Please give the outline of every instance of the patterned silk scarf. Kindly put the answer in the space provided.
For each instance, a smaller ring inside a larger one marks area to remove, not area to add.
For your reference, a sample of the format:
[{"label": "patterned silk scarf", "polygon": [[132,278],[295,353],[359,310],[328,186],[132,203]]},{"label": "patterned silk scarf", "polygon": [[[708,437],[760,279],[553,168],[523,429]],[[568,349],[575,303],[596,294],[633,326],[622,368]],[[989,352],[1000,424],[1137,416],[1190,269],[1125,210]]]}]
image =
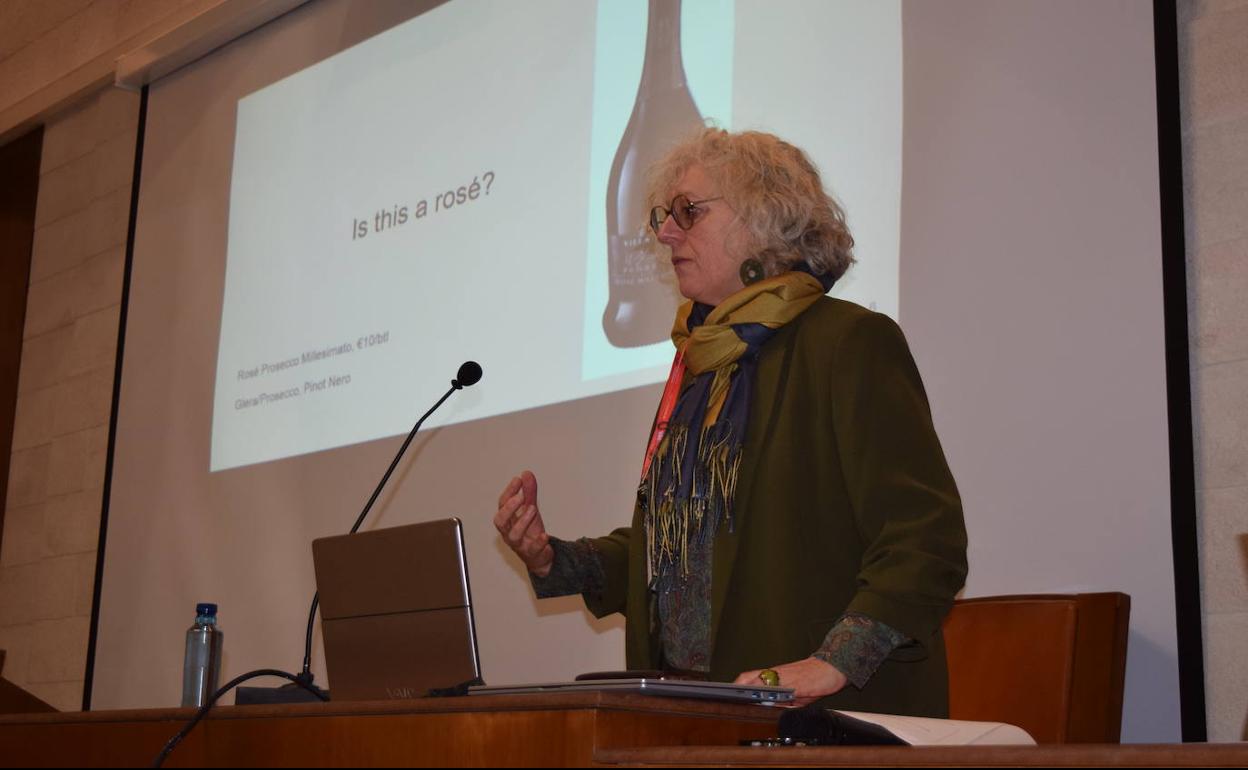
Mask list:
[{"label": "patterned silk scarf", "polygon": [[794,271],[755,283],[731,295],[715,308],[689,301],[678,310],[672,335],[677,351],[646,452],[639,492],[647,536],[648,569],[657,589],[669,589],[688,573],[690,546],[712,540],[721,520],[732,530],[732,510],[747,422],[751,409],[753,380],[759,349],[777,330],[816,302],[828,288],[810,273]]}]

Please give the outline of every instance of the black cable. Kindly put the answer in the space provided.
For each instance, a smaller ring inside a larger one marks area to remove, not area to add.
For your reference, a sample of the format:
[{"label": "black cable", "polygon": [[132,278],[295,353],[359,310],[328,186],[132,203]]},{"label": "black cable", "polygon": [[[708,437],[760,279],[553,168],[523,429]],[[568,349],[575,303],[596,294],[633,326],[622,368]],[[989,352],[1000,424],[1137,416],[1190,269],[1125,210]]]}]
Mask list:
[{"label": "black cable", "polygon": [[195,716],[174,736],[170,739],[162,750],[153,761],[150,766],[154,768],[160,767],[171,752],[193,729],[206,715],[219,698],[226,694],[230,690],[247,680],[263,676],[275,676],[284,678],[303,686],[323,701],[329,700],[319,689],[306,685],[296,676],[286,672],[272,669],[260,669],[243,674],[232,680],[215,692],[204,705],[199,708]]}]

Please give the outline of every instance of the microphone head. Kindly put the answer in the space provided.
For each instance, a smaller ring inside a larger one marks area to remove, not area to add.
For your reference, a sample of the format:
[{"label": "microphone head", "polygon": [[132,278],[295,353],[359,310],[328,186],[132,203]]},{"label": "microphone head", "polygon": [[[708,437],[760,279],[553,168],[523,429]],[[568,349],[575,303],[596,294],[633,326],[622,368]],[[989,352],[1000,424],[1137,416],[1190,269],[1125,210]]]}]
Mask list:
[{"label": "microphone head", "polygon": [[483,371],[481,366],[475,361],[466,361],[460,366],[454,383],[460,387],[467,387],[476,384],[483,377]]}]

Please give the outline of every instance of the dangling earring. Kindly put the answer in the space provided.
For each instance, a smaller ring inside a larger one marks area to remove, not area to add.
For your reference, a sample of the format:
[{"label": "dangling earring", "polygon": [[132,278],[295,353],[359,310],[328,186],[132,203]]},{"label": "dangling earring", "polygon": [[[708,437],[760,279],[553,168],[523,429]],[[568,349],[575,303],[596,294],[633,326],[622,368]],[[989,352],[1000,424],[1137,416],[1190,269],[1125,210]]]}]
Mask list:
[{"label": "dangling earring", "polygon": [[762,280],[765,276],[765,271],[762,263],[758,259],[752,258],[744,260],[740,267],[739,276],[742,282],[746,287]]}]

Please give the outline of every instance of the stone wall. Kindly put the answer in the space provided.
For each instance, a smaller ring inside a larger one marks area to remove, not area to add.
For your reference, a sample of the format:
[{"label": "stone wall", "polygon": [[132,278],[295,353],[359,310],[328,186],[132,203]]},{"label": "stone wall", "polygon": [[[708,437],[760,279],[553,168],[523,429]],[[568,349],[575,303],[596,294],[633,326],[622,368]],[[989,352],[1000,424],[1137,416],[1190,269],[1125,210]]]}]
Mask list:
[{"label": "stone wall", "polygon": [[1248,740],[1248,585],[1248,0],[1188,0],[1179,3],[1185,215],[1197,496],[1200,538],[1207,713],[1210,741]]},{"label": "stone wall", "polygon": [[60,709],[78,710],[81,705],[117,344],[126,237],[139,103],[137,95],[108,88],[87,99],[46,123],[10,473],[0,565],[0,647],[9,650],[4,675]]}]

